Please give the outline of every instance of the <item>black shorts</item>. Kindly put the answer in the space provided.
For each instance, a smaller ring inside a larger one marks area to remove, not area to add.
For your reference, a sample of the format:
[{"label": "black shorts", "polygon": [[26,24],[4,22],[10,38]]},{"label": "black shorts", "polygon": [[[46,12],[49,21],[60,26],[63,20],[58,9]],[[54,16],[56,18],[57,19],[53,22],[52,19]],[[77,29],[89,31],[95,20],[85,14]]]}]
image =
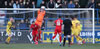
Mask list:
[{"label": "black shorts", "polygon": [[64,30],[64,36],[71,35],[71,30]]}]

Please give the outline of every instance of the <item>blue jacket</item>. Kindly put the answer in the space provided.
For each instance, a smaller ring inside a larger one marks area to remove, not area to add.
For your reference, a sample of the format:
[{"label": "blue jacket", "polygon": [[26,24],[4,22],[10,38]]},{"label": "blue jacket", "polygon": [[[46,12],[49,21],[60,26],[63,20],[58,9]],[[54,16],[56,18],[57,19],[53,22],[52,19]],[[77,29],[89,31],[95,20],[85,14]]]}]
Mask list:
[{"label": "blue jacket", "polygon": [[73,4],[68,4],[68,8],[75,8],[75,5]]}]

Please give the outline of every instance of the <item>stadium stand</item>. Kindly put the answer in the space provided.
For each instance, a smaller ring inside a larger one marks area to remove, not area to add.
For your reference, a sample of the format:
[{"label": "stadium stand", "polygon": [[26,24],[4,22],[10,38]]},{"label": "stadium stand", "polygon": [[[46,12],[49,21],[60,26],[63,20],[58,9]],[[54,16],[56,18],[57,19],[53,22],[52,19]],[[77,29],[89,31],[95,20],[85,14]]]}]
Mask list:
[{"label": "stadium stand", "polygon": [[[66,1],[67,1],[68,4],[70,1],[74,2],[72,3],[75,4],[75,2],[79,2],[77,3],[79,4],[81,8],[84,8],[88,5],[89,6],[95,4],[90,2],[92,1],[87,0],[40,0],[42,1],[39,0],[40,2],[39,3],[37,2],[38,0],[1,0],[0,3],[1,7],[0,5],[0,8],[13,8],[11,7],[16,8],[32,8],[32,7],[34,3],[34,5],[37,9],[39,7],[44,6],[48,8],[50,8],[46,6],[54,5],[54,9],[57,5],[56,4],[60,5],[62,8],[62,4]],[[99,2],[98,0],[96,1]],[[81,4],[84,3],[86,4]],[[89,5],[87,4],[89,3]],[[94,2],[94,1],[93,0],[93,2]],[[53,4],[50,4],[51,3]],[[41,5],[38,5],[39,4]],[[55,7],[55,5],[56,5],[56,6]]]}]

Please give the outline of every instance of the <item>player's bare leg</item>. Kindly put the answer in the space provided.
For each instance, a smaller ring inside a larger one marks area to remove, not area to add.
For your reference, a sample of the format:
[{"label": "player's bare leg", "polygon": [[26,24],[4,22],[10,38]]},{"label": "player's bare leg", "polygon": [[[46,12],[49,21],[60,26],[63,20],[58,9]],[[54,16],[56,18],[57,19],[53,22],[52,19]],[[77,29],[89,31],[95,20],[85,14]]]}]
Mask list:
[{"label": "player's bare leg", "polygon": [[78,45],[83,44],[85,43],[85,39],[84,41],[78,34],[76,37],[78,44]]},{"label": "player's bare leg", "polygon": [[71,41],[72,39],[71,44],[72,46],[74,43],[74,35],[72,35]]},{"label": "player's bare leg", "polygon": [[51,38],[54,39],[55,38],[57,34],[56,34]]},{"label": "player's bare leg", "polygon": [[53,41],[55,38],[57,34],[54,34],[54,35],[51,40],[51,45],[53,42]]},{"label": "player's bare leg", "polygon": [[60,32],[59,34],[59,39],[60,43],[59,43],[61,47],[61,45],[62,37]]},{"label": "player's bare leg", "polygon": [[36,41],[36,43],[34,44],[38,45],[38,34],[37,34],[35,39]]},{"label": "player's bare leg", "polygon": [[57,34],[57,31],[55,29],[54,36],[53,35],[52,39],[56,39],[55,38]]},{"label": "player's bare leg", "polygon": [[71,35],[68,35],[68,45],[70,48],[71,42]]},{"label": "player's bare leg", "polygon": [[86,43],[85,42],[85,40],[80,37],[80,32],[81,32],[80,30],[78,34],[76,34],[76,38],[78,42],[79,45],[82,44]]},{"label": "player's bare leg", "polygon": [[85,44],[85,40],[80,37],[80,35],[78,35],[78,39],[83,42],[81,43],[84,44]]},{"label": "player's bare leg", "polygon": [[36,44],[36,40],[34,39],[36,39],[36,35],[34,35],[33,38],[34,44]]},{"label": "player's bare leg", "polygon": [[37,39],[38,39],[37,35],[33,35],[33,40],[35,45],[39,44],[38,43]]},{"label": "player's bare leg", "polygon": [[66,35],[65,37],[64,35],[63,46],[65,46],[66,39]]},{"label": "player's bare leg", "polygon": [[11,33],[9,33],[7,38],[5,42],[7,44],[9,44],[11,39]]},{"label": "player's bare leg", "polygon": [[40,32],[38,36],[39,42],[42,42],[41,37],[41,35],[42,31],[40,29],[39,33]]},{"label": "player's bare leg", "polygon": [[11,37],[7,37],[6,42],[4,43],[9,44],[10,43]]},{"label": "player's bare leg", "polygon": [[[71,41],[71,35],[68,35],[68,45],[70,48],[71,43],[70,45]],[[65,37],[64,35],[63,46],[65,46],[66,39],[66,35]]]}]

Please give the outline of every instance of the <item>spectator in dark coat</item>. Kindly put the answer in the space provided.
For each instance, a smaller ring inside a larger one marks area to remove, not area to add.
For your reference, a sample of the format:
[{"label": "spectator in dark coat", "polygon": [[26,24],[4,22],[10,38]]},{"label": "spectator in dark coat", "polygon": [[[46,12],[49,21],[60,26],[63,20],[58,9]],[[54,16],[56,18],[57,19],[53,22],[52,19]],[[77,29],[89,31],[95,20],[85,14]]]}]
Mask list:
[{"label": "spectator in dark coat", "polygon": [[44,6],[45,8],[46,6],[46,5],[44,1],[42,1],[42,4],[41,2],[40,7]]},{"label": "spectator in dark coat", "polygon": [[33,0],[30,6],[30,8],[35,8],[35,2]]},{"label": "spectator in dark coat", "polygon": [[20,3],[20,8],[24,8],[24,4],[22,3]]},{"label": "spectator in dark coat", "polygon": [[27,29],[28,29],[30,24],[29,20],[27,19],[25,20],[26,28]]},{"label": "spectator in dark coat", "polygon": [[94,0],[93,0],[88,4],[88,8],[94,8],[95,2],[94,4]]},{"label": "spectator in dark coat", "polygon": [[68,3],[66,2],[68,1],[64,1],[63,5],[62,3],[62,8],[67,8]]},{"label": "spectator in dark coat", "polygon": [[52,0],[50,0],[47,4],[47,8],[55,8],[55,2]]},{"label": "spectator in dark coat", "polygon": [[100,0],[96,0],[96,8],[100,9]]},{"label": "spectator in dark coat", "polygon": [[13,7],[12,3],[9,3],[9,7],[7,8],[13,8]]},{"label": "spectator in dark coat", "polygon": [[29,7],[29,2],[26,2],[25,7],[25,8],[29,8],[30,6]]},{"label": "spectator in dark coat", "polygon": [[75,2],[75,8],[80,8],[80,4],[79,6],[78,2]]}]

